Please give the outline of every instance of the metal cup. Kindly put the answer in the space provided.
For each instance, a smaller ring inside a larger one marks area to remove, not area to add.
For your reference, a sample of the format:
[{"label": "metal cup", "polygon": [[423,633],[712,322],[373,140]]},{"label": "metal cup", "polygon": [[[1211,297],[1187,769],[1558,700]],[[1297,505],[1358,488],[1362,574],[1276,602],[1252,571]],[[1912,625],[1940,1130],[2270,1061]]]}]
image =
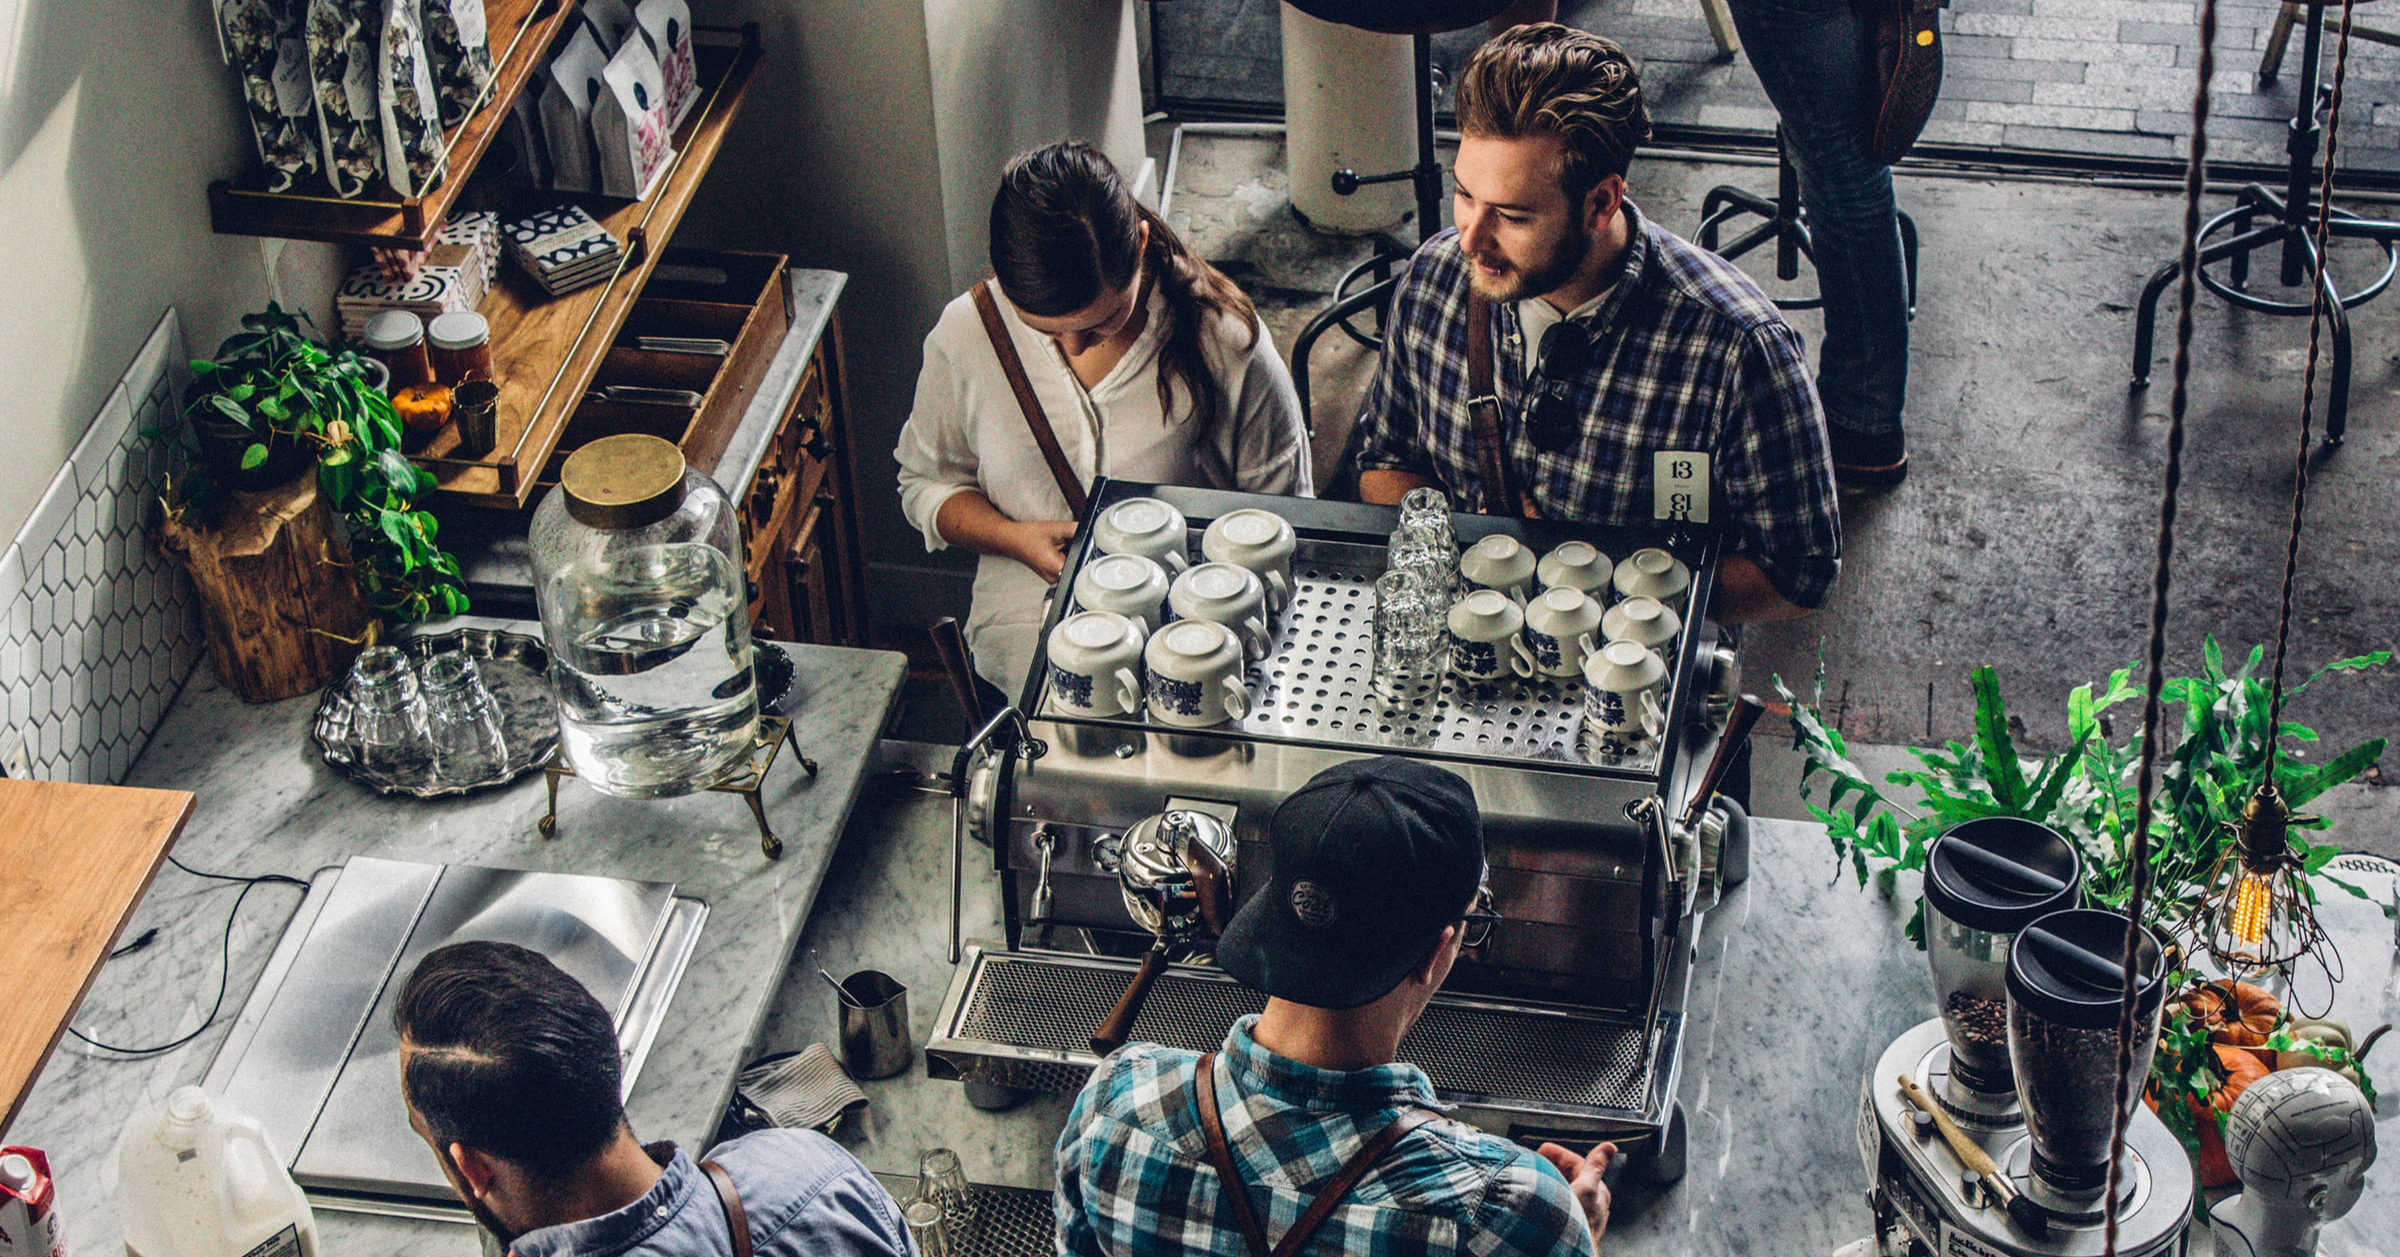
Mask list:
[{"label": "metal cup", "polygon": [[472,379],[458,384],[452,391],[453,415],[458,435],[458,453],[467,457],[481,457],[496,448],[499,386],[490,380]]},{"label": "metal cup", "polygon": [[905,1072],[914,1057],[905,986],[884,972],[869,969],[857,972],[840,981],[840,1049],[845,1070],[855,1079],[879,1079]]}]

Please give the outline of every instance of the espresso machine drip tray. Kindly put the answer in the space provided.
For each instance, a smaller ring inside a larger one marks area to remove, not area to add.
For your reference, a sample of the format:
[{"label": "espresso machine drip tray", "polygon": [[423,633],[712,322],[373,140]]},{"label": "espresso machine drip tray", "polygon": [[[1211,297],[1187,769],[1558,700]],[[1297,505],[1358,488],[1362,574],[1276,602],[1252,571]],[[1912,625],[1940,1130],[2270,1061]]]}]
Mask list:
[{"label": "espresso machine drip tray", "polygon": [[[1656,1049],[1639,1022],[1592,1011],[1496,1002],[1439,993],[1401,1045],[1400,1058],[1421,1066],[1443,1101],[1460,1106],[1452,1116],[1512,1137],[1644,1136],[1664,1126],[1675,1080],[1653,1063],[1678,1061],[1679,1014],[1661,1011]],[[1090,1050],[1089,1037],[1126,985],[1135,961],[1032,951],[1010,952],[974,945],[958,967],[927,1046],[929,1072],[936,1077],[1060,1094],[1079,1091],[1101,1059]],[[1234,1019],[1261,1011],[1266,999],[1212,968],[1176,966],[1158,978],[1132,1029],[1131,1039],[1200,1053],[1219,1048]]]},{"label": "espresso machine drip tray", "polygon": [[675,894],[671,883],[360,858],[318,873],[221,1048],[203,1085],[264,1125],[276,1149],[316,1206],[423,1217],[466,1217],[428,1148],[410,1127],[400,1092],[397,1037],[390,1017],[400,988],[426,954],[451,942],[506,941],[538,951],[587,987],[616,1021],[628,1094],[707,916],[704,904]]}]

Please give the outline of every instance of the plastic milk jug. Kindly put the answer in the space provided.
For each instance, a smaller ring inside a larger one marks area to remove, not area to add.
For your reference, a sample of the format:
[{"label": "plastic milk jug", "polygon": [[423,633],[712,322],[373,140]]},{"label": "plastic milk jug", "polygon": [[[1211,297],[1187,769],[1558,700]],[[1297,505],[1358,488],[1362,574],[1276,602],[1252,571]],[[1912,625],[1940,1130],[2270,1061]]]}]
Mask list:
[{"label": "plastic milk jug", "polygon": [[57,1223],[55,1190],[43,1152],[29,1147],[0,1148],[0,1257],[65,1257],[66,1250]]},{"label": "plastic milk jug", "polygon": [[135,1257],[316,1257],[319,1243],[311,1209],[258,1122],[228,1109],[197,1087],[185,1086],[172,1093],[161,1111],[137,1114],[128,1125],[119,1147],[120,1203],[126,1248]]}]

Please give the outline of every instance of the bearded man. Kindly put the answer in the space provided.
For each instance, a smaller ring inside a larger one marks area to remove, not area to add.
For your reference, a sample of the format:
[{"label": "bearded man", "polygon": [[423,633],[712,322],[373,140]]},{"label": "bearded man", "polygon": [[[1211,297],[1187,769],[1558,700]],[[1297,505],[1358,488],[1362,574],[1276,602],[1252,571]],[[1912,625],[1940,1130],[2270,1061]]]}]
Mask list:
[{"label": "bearded man", "polygon": [[1354,434],[1361,498],[1386,505],[1427,484],[1445,490],[1455,508],[1619,525],[1651,523],[1662,486],[1706,497],[1705,515],[1727,538],[1709,617],[1723,623],[1796,617],[1824,603],[1838,575],[1841,539],[1827,429],[1798,335],[1739,269],[1651,222],[1626,195],[1626,174],[1636,148],[1651,132],[1636,67],[1619,45],[1590,33],[1546,23],[1519,27],[1487,41],[1459,74],[1456,109],[1461,138],[1453,169],[1455,228],[1429,238],[1413,257],[1394,294],[1381,361]]}]

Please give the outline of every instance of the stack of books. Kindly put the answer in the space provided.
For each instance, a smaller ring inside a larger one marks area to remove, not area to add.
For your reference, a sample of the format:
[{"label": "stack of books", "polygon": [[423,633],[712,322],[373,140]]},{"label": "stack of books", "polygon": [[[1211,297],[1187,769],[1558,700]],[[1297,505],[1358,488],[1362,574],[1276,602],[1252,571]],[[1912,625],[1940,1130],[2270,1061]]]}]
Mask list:
[{"label": "stack of books", "polygon": [[505,225],[510,251],[515,263],[554,298],[612,277],[620,262],[623,245],[579,206],[566,205],[532,214]]},{"label": "stack of books", "polygon": [[345,339],[359,340],[368,319],[390,310],[410,311],[427,321],[445,312],[477,310],[498,266],[500,229],[496,213],[481,211],[456,215],[438,232],[430,249],[422,255],[382,255],[350,273],[337,292],[337,310]]}]

